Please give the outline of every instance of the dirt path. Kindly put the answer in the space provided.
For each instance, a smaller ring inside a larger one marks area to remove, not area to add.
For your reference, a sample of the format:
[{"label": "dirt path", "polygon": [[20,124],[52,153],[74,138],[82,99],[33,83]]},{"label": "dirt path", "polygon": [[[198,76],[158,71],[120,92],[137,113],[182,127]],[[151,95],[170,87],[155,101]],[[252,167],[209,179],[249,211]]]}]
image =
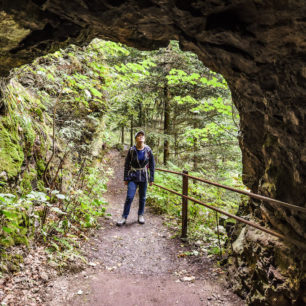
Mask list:
[{"label": "dirt path", "polygon": [[203,256],[177,256],[183,251],[187,251],[187,247],[179,239],[171,239],[171,234],[163,224],[163,217],[152,214],[147,207],[145,215],[146,225],[141,225],[137,223],[138,198],[134,199],[131,211],[127,224],[122,227],[118,227],[114,224],[121,215],[127,187],[122,182],[123,164],[124,160],[118,152],[110,152],[108,158],[115,171],[113,177],[109,183],[106,197],[109,202],[109,206],[107,212],[111,213],[111,218],[101,220],[102,227],[91,240],[84,245],[84,250],[90,261],[88,269],[78,274],[59,278],[51,284],[52,288],[47,294],[49,298],[49,305],[127,305],[134,305],[246,305],[238,297],[225,288],[222,282],[222,271],[214,266],[210,260]]}]

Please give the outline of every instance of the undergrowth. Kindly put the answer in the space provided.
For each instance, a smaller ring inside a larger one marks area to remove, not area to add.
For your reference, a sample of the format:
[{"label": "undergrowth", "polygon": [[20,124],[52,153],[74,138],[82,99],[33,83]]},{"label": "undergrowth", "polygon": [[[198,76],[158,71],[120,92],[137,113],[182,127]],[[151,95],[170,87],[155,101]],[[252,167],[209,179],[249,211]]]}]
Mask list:
[{"label": "undergrowth", "polygon": [[[11,247],[24,245],[30,248],[33,243],[39,243],[45,245],[48,253],[51,265],[62,271],[75,257],[85,261],[78,250],[81,238],[85,238],[90,228],[98,227],[98,218],[105,215],[106,207],[107,203],[102,196],[106,191],[106,185],[110,172],[106,167],[99,168],[89,167],[84,172],[82,179],[82,183],[79,189],[75,189],[71,188],[66,194],[62,194],[58,190],[32,191],[26,195],[19,197],[13,194],[7,193],[0,194],[0,258],[7,257]],[[7,266],[3,262],[0,269],[6,273],[11,272]],[[47,217],[43,215],[48,211]]]},{"label": "undergrowth", "polygon": [[[223,248],[228,238],[227,232],[229,228],[235,224],[235,220],[229,218],[201,205],[188,201],[188,239],[190,243],[195,243],[199,246],[204,246],[208,254],[215,255],[221,255],[224,250]],[[174,194],[155,186],[148,191],[148,197],[147,201],[154,211],[165,216],[165,224],[175,231],[174,237],[178,237],[181,235],[182,213],[182,198]],[[216,207],[233,214],[237,212],[239,205],[243,199],[241,196],[229,191],[189,179],[189,186],[188,195],[201,201],[211,206]],[[155,183],[182,194],[182,177],[178,175],[157,171],[155,177]],[[235,175],[231,177],[225,177],[221,183],[230,186],[238,188],[243,188],[240,178]],[[182,170],[173,164],[169,163],[169,170],[180,172]],[[197,177],[203,177],[202,173],[196,172],[189,172],[190,175]],[[209,177],[211,181],[217,179]]]}]

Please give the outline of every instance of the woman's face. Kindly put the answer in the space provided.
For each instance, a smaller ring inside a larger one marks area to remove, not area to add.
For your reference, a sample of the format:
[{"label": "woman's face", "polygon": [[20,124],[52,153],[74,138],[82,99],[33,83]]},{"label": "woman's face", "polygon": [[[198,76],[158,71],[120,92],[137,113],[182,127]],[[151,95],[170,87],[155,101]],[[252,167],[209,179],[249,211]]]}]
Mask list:
[{"label": "woman's face", "polygon": [[139,134],[136,138],[136,143],[144,143],[145,139],[145,136],[143,134]]}]

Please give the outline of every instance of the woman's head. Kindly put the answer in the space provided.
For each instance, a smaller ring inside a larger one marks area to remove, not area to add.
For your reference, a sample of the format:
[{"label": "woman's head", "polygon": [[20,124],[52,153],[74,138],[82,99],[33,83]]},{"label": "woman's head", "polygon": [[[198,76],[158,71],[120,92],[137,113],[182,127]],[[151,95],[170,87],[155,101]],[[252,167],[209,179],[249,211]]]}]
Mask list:
[{"label": "woman's head", "polygon": [[145,135],[144,131],[140,130],[142,131],[138,131],[135,135],[135,140],[136,144],[140,144],[145,142]]}]

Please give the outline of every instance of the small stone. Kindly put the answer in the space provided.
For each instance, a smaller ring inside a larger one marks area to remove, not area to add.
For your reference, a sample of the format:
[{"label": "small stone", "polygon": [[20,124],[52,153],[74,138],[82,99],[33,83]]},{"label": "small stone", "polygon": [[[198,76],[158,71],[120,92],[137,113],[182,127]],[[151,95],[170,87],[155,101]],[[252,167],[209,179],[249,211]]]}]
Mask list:
[{"label": "small stone", "polygon": [[80,289],[77,293],[78,295],[82,295],[83,293],[82,289],[81,291]]},{"label": "small stone", "polygon": [[40,273],[40,277],[43,281],[47,282],[49,279],[49,277],[47,273],[43,272]]},{"label": "small stone", "polygon": [[192,282],[196,279],[195,278],[194,276],[189,277],[185,276],[187,277],[183,277],[181,280],[181,281],[186,282]]},{"label": "small stone", "polygon": [[91,93],[86,89],[84,91],[86,98],[87,101],[89,101],[92,97]]},{"label": "small stone", "polygon": [[37,287],[33,288],[32,291],[33,293],[37,293],[40,289]]},{"label": "small stone", "polygon": [[24,277],[20,277],[18,278],[19,277],[15,278],[14,282],[17,283],[18,283],[22,282],[26,280]]},{"label": "small stone", "polygon": [[2,171],[0,174],[0,178],[2,178],[6,180],[8,179],[7,172],[6,171]]}]

